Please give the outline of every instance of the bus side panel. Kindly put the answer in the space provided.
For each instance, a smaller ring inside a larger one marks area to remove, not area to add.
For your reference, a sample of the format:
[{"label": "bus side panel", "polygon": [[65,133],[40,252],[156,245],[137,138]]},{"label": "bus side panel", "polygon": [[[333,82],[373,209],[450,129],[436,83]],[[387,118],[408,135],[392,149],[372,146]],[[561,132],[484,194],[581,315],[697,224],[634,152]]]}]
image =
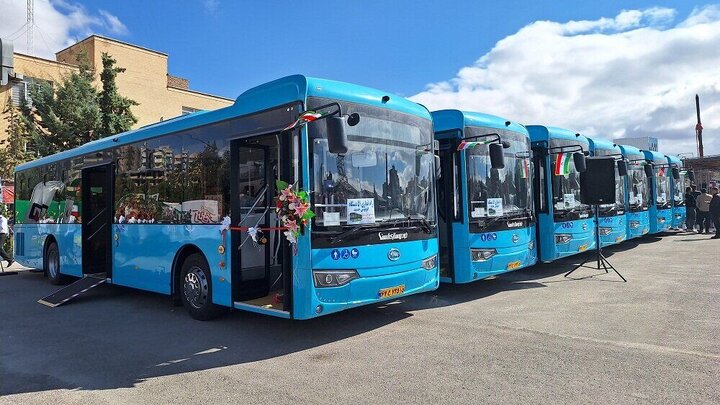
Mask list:
[{"label": "bus side panel", "polygon": [[[474,280],[472,276],[470,247],[468,238],[469,234],[468,223],[452,222],[453,242],[453,283],[467,283]],[[461,206],[464,208],[464,204]]]},{"label": "bus side panel", "polygon": [[14,229],[14,256],[18,263],[26,267],[42,269],[43,265],[44,246],[48,236],[52,235],[56,240],[60,254],[60,273],[82,278],[82,270],[81,259],[82,255],[81,244],[81,224],[17,224]]},{"label": "bus side panel", "polygon": [[113,229],[113,261],[112,282],[116,284],[164,294],[171,294],[171,284],[172,265],[178,251],[185,245],[196,245],[204,254],[208,262],[212,277],[213,302],[220,305],[232,306],[231,293],[231,274],[227,254],[229,246],[229,234],[226,238],[224,251],[222,255],[219,248],[223,241],[220,225],[171,225],[149,224],[114,224]]},{"label": "bus side panel", "polygon": [[555,252],[556,248],[555,248],[554,225],[552,215],[545,213],[539,213],[537,225],[538,226],[537,241],[537,247],[539,251],[539,261],[546,263],[551,262],[556,259]]}]

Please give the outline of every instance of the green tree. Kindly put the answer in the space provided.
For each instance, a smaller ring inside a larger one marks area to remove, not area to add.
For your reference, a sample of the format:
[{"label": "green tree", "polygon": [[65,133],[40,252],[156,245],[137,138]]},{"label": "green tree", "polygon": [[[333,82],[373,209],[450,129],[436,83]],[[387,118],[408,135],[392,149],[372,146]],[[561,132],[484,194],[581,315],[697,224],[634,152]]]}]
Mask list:
[{"label": "green tree", "polygon": [[137,119],[131,111],[131,107],[139,104],[133,100],[124,97],[119,94],[116,82],[116,78],[119,73],[123,73],[127,69],[115,66],[117,61],[108,54],[103,52],[102,57],[103,70],[100,75],[102,86],[102,90],[99,96],[99,104],[101,115],[101,126],[100,131],[104,136],[108,136],[130,130],[133,125],[137,123]]},{"label": "green tree", "polygon": [[28,135],[28,124],[19,108],[13,105],[9,97],[5,108],[2,112],[8,123],[7,133],[8,137],[0,142],[0,178],[8,179],[13,177],[14,169],[17,165],[27,162],[33,158],[32,154],[27,152],[26,146],[29,140]]}]

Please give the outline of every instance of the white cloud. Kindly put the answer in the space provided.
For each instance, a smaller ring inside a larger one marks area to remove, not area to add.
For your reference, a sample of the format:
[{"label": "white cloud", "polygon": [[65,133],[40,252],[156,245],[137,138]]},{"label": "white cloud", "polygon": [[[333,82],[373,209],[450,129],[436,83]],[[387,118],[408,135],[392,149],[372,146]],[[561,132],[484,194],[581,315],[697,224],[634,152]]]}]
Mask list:
[{"label": "white cloud", "polygon": [[695,119],[694,94],[700,93],[706,154],[720,154],[720,6],[714,5],[696,9],[685,20],[676,22],[674,9],[654,8],[643,10],[624,10],[613,18],[602,18],[592,21],[573,21],[565,22],[537,21],[522,28],[516,33],[498,41],[494,47],[471,66],[461,68],[454,78],[428,85],[426,90],[410,98],[432,109],[453,108],[490,113],[528,124],[536,123],[566,127],[593,136],[612,138],[628,136],[655,136],[661,139],[660,148],[667,153],[693,152]]},{"label": "white cloud", "polygon": [[[97,14],[89,12],[80,4],[64,0],[34,0],[34,13],[35,25],[33,29],[33,39],[34,45],[32,54],[45,58],[54,59],[54,53],[77,41],[93,33],[106,33],[114,35],[127,35],[128,29],[117,17],[106,11],[100,10]],[[0,37],[14,39],[15,51],[22,53],[29,53],[26,44],[26,2],[17,0],[0,0]]]},{"label": "white cloud", "polygon": [[127,27],[119,20],[119,18],[104,10],[99,10],[99,14],[104,18],[105,25],[109,32],[117,35],[127,35],[128,31]]}]

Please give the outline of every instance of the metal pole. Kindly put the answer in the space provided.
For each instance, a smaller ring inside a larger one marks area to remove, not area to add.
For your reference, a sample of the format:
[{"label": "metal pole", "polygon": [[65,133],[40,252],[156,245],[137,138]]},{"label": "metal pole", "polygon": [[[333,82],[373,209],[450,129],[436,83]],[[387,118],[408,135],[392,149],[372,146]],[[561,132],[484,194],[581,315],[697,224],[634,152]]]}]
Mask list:
[{"label": "metal pole", "polygon": [[698,149],[698,155],[700,158],[704,157],[704,153],[702,136],[702,132],[703,128],[701,124],[700,112],[699,101],[699,95],[696,94],[695,98],[696,106],[697,121],[696,128],[696,138]]}]

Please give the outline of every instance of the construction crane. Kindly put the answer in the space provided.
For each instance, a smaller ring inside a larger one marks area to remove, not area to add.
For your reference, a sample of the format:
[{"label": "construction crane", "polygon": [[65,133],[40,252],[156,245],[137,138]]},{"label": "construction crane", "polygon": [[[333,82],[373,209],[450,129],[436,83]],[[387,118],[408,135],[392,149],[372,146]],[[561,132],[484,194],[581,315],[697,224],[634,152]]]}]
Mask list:
[{"label": "construction crane", "polygon": [[699,103],[699,97],[696,93],[695,100],[696,104],[697,122],[695,129],[696,131],[696,139],[698,151],[698,157],[702,158],[704,155],[703,143],[702,136],[702,132],[703,128],[701,124],[700,110]]}]

